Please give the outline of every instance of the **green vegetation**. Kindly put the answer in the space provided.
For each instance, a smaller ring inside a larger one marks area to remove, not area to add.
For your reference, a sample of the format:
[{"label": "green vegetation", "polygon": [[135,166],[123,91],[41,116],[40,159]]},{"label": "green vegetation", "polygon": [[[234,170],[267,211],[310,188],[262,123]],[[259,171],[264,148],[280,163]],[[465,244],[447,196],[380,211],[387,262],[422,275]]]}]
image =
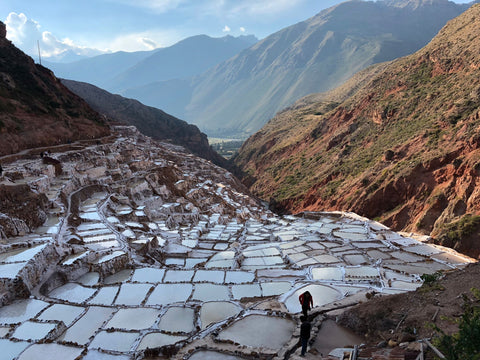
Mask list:
[{"label": "green vegetation", "polygon": [[434,326],[435,330],[441,335],[433,342],[448,360],[480,360],[480,290],[473,288],[471,290],[473,298],[469,298],[466,294],[462,294],[464,305],[463,304],[464,312],[461,317],[457,320],[459,327],[459,332],[452,335],[447,335],[439,328]]},{"label": "green vegetation", "polygon": [[441,234],[438,238],[440,242],[446,246],[455,247],[457,243],[463,241],[461,240],[475,233],[479,229],[480,225],[480,216],[469,214],[465,214],[461,219],[457,221],[452,223],[446,224],[442,227]]}]

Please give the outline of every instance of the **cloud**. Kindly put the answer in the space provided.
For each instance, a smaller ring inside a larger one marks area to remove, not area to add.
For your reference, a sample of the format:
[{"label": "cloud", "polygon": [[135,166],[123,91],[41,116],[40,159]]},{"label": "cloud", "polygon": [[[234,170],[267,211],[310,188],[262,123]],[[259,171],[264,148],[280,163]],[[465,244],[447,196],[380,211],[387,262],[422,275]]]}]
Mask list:
[{"label": "cloud", "polygon": [[142,38],[141,40],[144,45],[152,50],[158,47],[155,41],[152,40],[148,38]]},{"label": "cloud", "polygon": [[221,30],[224,32],[230,32],[231,30],[231,28],[229,26],[225,25],[225,27]]},{"label": "cloud", "polygon": [[5,23],[7,28],[7,38],[23,51],[29,55],[36,58],[38,55],[38,44],[40,47],[42,57],[52,59],[50,60],[60,59],[67,54],[74,54],[80,56],[95,56],[104,52],[97,49],[77,45],[72,40],[67,38],[62,40],[57,39],[51,32],[45,31],[41,31],[41,27],[39,23],[32,19],[28,19],[26,15],[22,13],[18,14],[13,12],[8,15]]},{"label": "cloud", "polygon": [[244,27],[240,27],[239,29],[242,33],[246,32],[246,29]]}]

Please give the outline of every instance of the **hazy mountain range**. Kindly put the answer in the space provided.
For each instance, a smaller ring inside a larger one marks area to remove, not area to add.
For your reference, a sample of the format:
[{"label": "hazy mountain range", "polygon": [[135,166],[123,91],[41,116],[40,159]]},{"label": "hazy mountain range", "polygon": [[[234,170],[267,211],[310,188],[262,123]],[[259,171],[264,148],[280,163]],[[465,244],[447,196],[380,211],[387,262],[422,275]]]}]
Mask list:
[{"label": "hazy mountain range", "polygon": [[[149,55],[142,53],[105,55],[75,63],[67,72],[64,64],[53,68],[57,75],[65,78],[89,82],[108,90],[159,108],[198,126],[210,135],[244,137],[257,131],[276,113],[307,94],[324,91],[338,86],[360,70],[372,64],[390,60],[412,53],[428,43],[447,21],[457,16],[468,8],[468,4],[457,4],[444,0],[389,0],[385,1],[348,1],[328,9],[309,19],[284,29],[258,42],[249,37],[212,39],[205,36],[189,38],[171,47],[159,50]],[[84,67],[87,62],[90,73]],[[106,71],[98,63],[103,63]]]}]

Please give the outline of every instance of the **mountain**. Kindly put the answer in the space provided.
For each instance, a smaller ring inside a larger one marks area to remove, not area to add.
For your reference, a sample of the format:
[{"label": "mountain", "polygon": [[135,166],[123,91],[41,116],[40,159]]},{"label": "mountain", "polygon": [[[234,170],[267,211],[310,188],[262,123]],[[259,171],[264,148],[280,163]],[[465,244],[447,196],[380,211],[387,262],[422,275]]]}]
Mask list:
[{"label": "mountain", "polygon": [[480,255],[480,247],[477,240],[480,229],[480,196],[478,177],[480,173],[480,37],[480,5],[474,5],[462,15],[450,21],[428,45],[414,54],[385,64],[381,64],[358,74],[342,87],[326,94],[309,96],[278,115],[243,145],[235,162],[243,170],[244,179],[258,196],[271,201],[274,206],[285,211],[294,212],[309,210],[350,210],[370,218],[376,218],[393,229],[430,234],[443,244],[476,257]]},{"label": "mountain", "polygon": [[123,93],[127,89],[146,85],[153,82],[182,78],[187,78],[201,73],[221,62],[235,55],[258,41],[254,36],[241,36],[237,37],[227,36],[219,38],[214,38],[204,35],[198,35],[183,40],[169,47],[149,51],[135,52],[118,52],[111,54],[106,54],[69,63],[61,63],[45,62],[46,66],[53,70],[58,77],[83,82],[87,82],[115,93]]},{"label": "mountain", "polygon": [[112,91],[118,92],[159,81],[186,78],[200,74],[210,68],[225,60],[230,58],[258,41],[254,36],[238,36],[240,37],[227,36],[219,38],[214,38],[204,35],[192,36],[172,46],[155,51],[155,53],[139,62],[127,70],[123,72],[107,83],[106,88]]},{"label": "mountain", "polygon": [[105,86],[108,81],[125,71],[147,57],[152,55],[155,51],[142,51],[138,52],[117,52],[110,54],[105,54],[72,62],[50,62],[44,61],[43,64],[54,72],[59,78],[67,78],[73,80],[87,82],[99,86]]},{"label": "mountain", "polygon": [[140,132],[158,140],[169,141],[175,144],[183,146],[195,154],[211,161],[218,165],[222,166],[226,166],[226,161],[209,146],[207,136],[199,131],[197,127],[174,117],[156,108],[146,106],[135,100],[125,98],[119,95],[114,95],[90,84],[66,80],[62,80],[63,84],[67,86],[70,90],[87,101],[91,107],[112,121],[135,126]]},{"label": "mountain", "polygon": [[[326,91],[340,85],[358,71],[372,64],[390,60],[412,53],[427,44],[448,20],[457,16],[469,7],[465,4],[461,5],[445,0],[412,1],[395,0],[391,1],[348,1],[323,11],[311,18],[275,33],[189,82],[178,83],[163,82],[141,88],[129,89],[124,95],[138,99],[147,104],[161,108],[199,126],[201,130],[212,136],[242,136],[249,135],[260,129],[275,113],[292,104],[300,98],[311,93]],[[177,103],[179,98],[187,100],[182,104]]]},{"label": "mountain", "polygon": [[50,70],[40,65],[36,65],[32,59],[14,46],[11,42],[6,39],[6,26],[0,22],[0,85],[0,155],[10,154],[28,148],[43,146],[51,146],[81,139],[88,139],[100,137],[109,134],[109,128],[100,115],[89,107],[86,102],[63,86]]}]

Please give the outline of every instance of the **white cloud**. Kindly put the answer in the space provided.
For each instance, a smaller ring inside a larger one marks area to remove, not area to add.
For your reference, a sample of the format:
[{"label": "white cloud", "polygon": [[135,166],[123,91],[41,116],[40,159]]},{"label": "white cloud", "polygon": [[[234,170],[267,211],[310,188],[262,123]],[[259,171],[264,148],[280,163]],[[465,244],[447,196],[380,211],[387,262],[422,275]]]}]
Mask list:
[{"label": "white cloud", "polygon": [[72,40],[67,38],[62,40],[57,39],[51,32],[45,31],[41,31],[41,27],[39,23],[34,20],[30,19],[23,13],[19,14],[13,12],[8,15],[5,23],[7,28],[7,38],[23,51],[31,56],[36,58],[38,55],[38,43],[40,46],[42,58],[54,60],[62,58],[66,54],[73,54],[81,56],[91,56],[100,54],[104,51],[77,45]]},{"label": "white cloud", "polygon": [[230,32],[231,30],[231,28],[229,26],[225,25],[225,27],[221,30],[224,32]]},{"label": "white cloud", "polygon": [[242,33],[246,32],[246,29],[244,27],[240,27],[239,29],[241,33],[242,31]]},{"label": "white cloud", "polygon": [[141,40],[144,45],[152,50],[158,47],[155,41],[152,40],[148,38],[142,38]]}]

